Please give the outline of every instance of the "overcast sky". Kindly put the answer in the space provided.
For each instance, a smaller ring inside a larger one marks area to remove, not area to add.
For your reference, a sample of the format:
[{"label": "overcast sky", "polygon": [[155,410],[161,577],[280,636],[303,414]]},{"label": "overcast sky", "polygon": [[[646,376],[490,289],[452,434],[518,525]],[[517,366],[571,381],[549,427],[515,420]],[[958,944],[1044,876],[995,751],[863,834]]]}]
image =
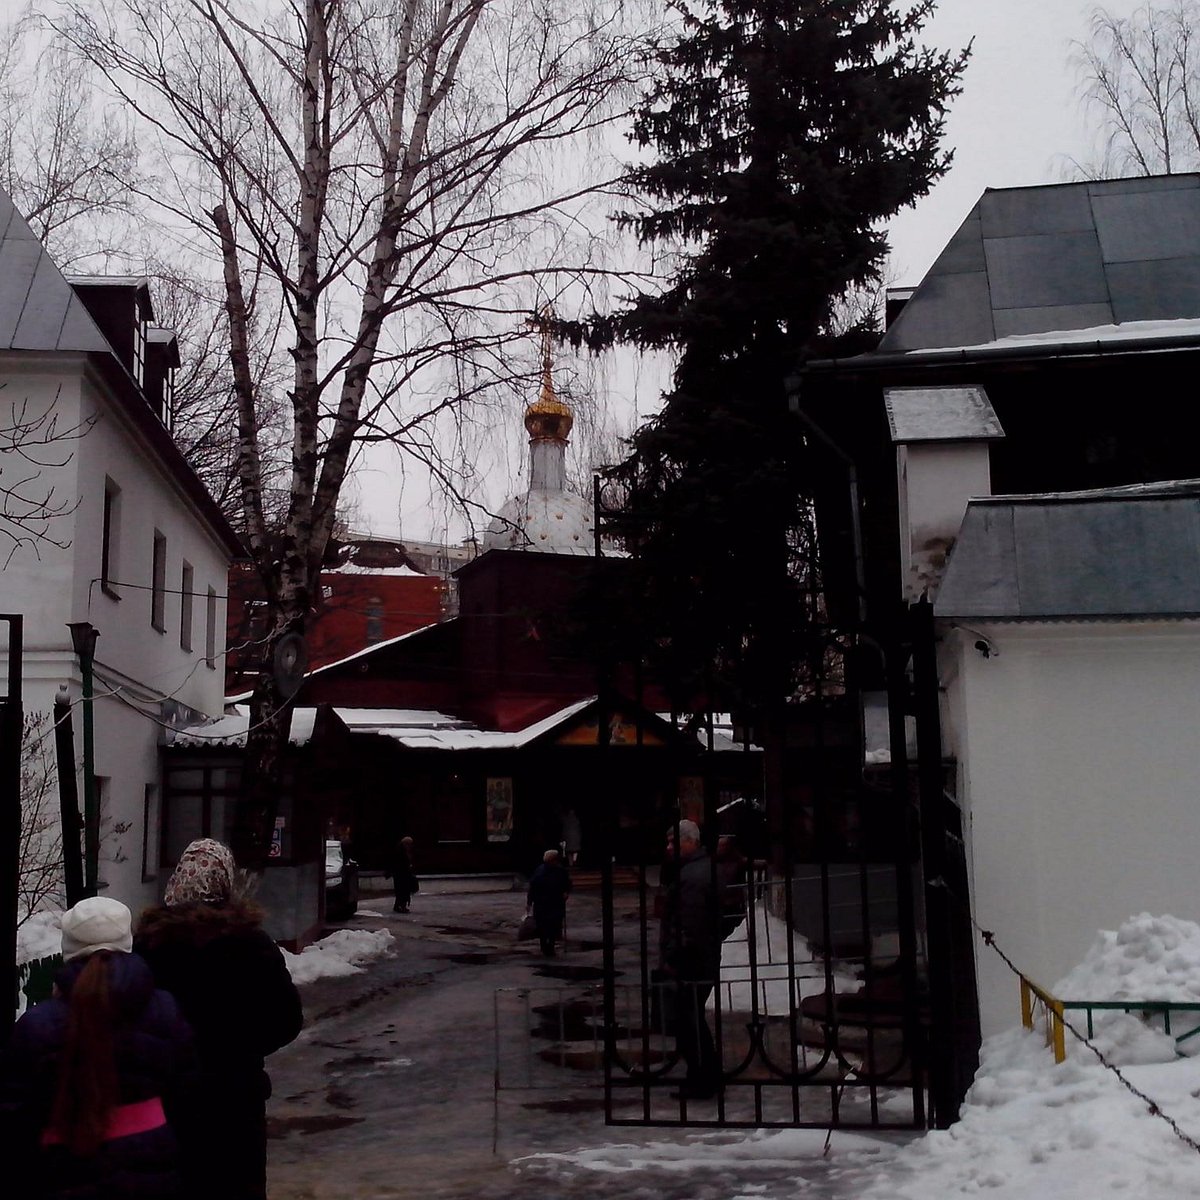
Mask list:
[{"label": "overcast sky", "polygon": [[[1069,178],[1071,158],[1087,158],[1092,147],[1095,120],[1081,104],[1071,42],[1086,39],[1090,14],[1097,6],[1090,0],[939,0],[937,13],[927,28],[927,43],[942,48],[964,47],[974,37],[974,48],[961,95],[953,105],[945,142],[956,151],[952,170],[915,209],[902,214],[892,224],[893,261],[899,285],[915,285],[985,188],[1056,182]],[[1103,8],[1126,17],[1142,6],[1143,0],[1110,0]]]},{"label": "overcast sky", "polygon": [[[897,285],[916,285],[986,187],[1009,187],[1070,179],[1072,159],[1089,159],[1095,139],[1095,117],[1089,118],[1079,98],[1078,74],[1072,62],[1072,41],[1086,39],[1093,0],[939,0],[937,13],[927,28],[925,43],[940,49],[960,48],[975,39],[962,94],[953,104],[945,143],[956,151],[952,169],[927,198],[895,219],[890,230],[893,248],[892,272]],[[362,471],[357,486],[364,521],[378,533],[400,533],[411,538],[464,536],[466,528],[439,503],[431,502],[423,482],[412,477],[399,498],[391,460]],[[665,375],[650,363],[637,367],[622,361],[602,373],[611,388],[610,405],[614,412],[625,409],[633,422],[633,394],[641,417],[653,409]],[[516,478],[525,464],[503,454],[486,474],[487,503],[493,510],[524,485]],[[1131,15],[1145,0],[1110,0],[1105,7],[1116,15]],[[520,412],[513,411],[514,430],[519,430]],[[403,516],[402,526],[396,521],[398,498]]]}]

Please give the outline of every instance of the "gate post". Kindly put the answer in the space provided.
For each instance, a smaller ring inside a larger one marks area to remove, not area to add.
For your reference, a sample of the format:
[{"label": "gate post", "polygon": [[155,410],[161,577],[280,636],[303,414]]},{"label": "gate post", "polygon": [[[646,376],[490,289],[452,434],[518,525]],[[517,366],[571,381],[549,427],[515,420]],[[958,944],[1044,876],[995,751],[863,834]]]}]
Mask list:
[{"label": "gate post", "polygon": [[[910,607],[913,655],[913,684],[916,713],[921,852],[925,889],[927,954],[930,983],[930,1078],[933,1125],[941,1130],[949,1127],[958,1117],[960,1106],[977,1064],[979,1020],[975,995],[972,940],[955,938],[955,904],[969,904],[969,896],[951,896],[951,864],[947,850],[947,802],[944,792],[939,681],[932,604],[925,598]],[[959,921],[969,920],[969,914],[962,914]]]}]

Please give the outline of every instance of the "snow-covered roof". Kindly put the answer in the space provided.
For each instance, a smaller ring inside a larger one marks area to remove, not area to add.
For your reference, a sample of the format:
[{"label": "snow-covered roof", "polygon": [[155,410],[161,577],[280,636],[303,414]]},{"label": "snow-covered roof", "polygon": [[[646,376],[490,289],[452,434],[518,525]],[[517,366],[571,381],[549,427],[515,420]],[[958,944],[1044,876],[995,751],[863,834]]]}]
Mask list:
[{"label": "snow-covered roof", "polygon": [[[352,732],[380,735],[411,749],[458,750],[520,749],[571,720],[595,702],[598,697],[590,696],[566,706],[521,730],[508,732],[481,729],[470,721],[434,710],[334,707],[335,714]],[[234,747],[244,746],[250,722],[248,707],[239,704],[234,712],[212,722],[187,727],[176,732],[171,745],[187,747],[213,746]],[[289,743],[301,746],[311,740],[317,709],[310,706],[294,709]]]},{"label": "snow-covered roof", "polygon": [[[250,725],[250,714],[248,706],[239,704],[234,706],[235,711],[215,720],[184,727],[175,731],[168,744],[177,747],[239,747],[244,745]],[[317,709],[313,707],[299,707],[293,710],[288,744],[303,745],[311,740],[315,724]]]},{"label": "snow-covered roof", "polygon": [[970,385],[953,387],[905,387],[884,389],[884,399],[893,442],[902,443],[995,440],[1004,438],[1004,430],[982,387]]},{"label": "snow-covered roof", "polygon": [[[734,723],[731,713],[712,713],[712,747],[714,752],[761,751],[761,747],[753,743],[746,744],[743,739],[735,736]],[[708,725],[703,721],[693,734],[702,748],[708,749]],[[656,716],[665,723],[672,724],[672,713],[657,713]]]},{"label": "snow-covered roof", "polygon": [[391,567],[378,567],[359,565],[353,562],[347,562],[337,566],[322,568],[321,575],[349,575],[382,577],[412,577],[425,578],[424,573],[403,565]]},{"label": "snow-covered roof", "polygon": [[1109,323],[1078,328],[1050,329],[1043,332],[1007,336],[976,344],[936,346],[909,351],[913,358],[968,352],[986,354],[1024,348],[1071,346],[1105,346],[1115,343],[1162,342],[1177,341],[1182,345],[1200,342],[1200,318],[1133,321],[1119,324]]}]

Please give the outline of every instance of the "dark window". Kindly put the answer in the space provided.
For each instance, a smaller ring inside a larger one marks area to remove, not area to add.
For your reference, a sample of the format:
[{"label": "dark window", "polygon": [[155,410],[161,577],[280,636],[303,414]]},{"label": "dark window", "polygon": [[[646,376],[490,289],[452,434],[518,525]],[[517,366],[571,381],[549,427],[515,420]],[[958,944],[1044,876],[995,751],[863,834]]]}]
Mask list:
[{"label": "dark window", "polygon": [[216,633],[217,611],[217,595],[215,589],[211,586],[207,588],[206,609],[205,656],[205,665],[210,669],[216,669]]},{"label": "dark window", "polygon": [[103,501],[102,543],[101,550],[101,584],[104,591],[117,600],[119,596],[115,589],[115,582],[119,577],[119,550],[121,490],[111,479],[106,478]]},{"label": "dark window", "polygon": [[146,784],[144,790],[143,814],[142,869],[142,882],[149,882],[157,878],[158,866],[161,855],[160,844],[160,829],[158,795],[158,787],[153,784]]},{"label": "dark window", "polygon": [[192,565],[185,560],[182,565],[181,578],[180,613],[180,647],[187,652],[192,650],[194,571]]},{"label": "dark window", "polygon": [[174,413],[176,374],[176,368],[168,367],[165,371],[163,381],[163,397],[162,420],[168,431],[173,431],[174,425]]},{"label": "dark window", "polygon": [[165,630],[166,559],[167,555],[167,545],[165,536],[156,529],[154,535],[152,569],[152,626],[161,633]]},{"label": "dark window", "polygon": [[383,603],[380,597],[372,597],[368,602],[366,613],[367,622],[366,627],[366,640],[368,644],[377,642],[383,639]]},{"label": "dark window", "polygon": [[136,311],[133,338],[133,375],[139,387],[145,387],[145,368],[147,333],[146,322],[140,311]]}]

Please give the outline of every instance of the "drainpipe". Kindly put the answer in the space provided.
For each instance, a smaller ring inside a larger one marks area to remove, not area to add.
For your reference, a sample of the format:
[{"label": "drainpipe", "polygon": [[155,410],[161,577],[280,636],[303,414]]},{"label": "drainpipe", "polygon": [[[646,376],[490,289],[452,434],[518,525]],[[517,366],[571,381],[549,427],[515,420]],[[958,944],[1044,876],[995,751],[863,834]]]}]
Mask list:
[{"label": "drainpipe", "polygon": [[99,816],[95,778],[93,703],[93,667],[96,643],[99,633],[90,622],[68,623],[74,650],[80,661],[82,684],[84,749],[83,759],[84,805],[84,897],[94,897],[98,892]]}]

